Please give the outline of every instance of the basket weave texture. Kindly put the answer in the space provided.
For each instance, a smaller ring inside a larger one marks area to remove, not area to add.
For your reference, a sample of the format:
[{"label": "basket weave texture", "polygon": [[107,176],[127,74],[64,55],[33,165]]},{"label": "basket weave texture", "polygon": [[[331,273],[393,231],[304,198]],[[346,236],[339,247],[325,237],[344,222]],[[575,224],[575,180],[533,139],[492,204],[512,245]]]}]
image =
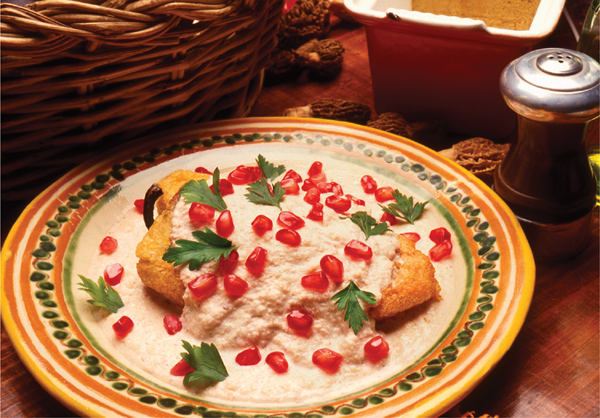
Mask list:
[{"label": "basket weave texture", "polygon": [[0,4],[2,147],[2,199],[18,198],[39,177],[84,162],[85,158],[149,131],[216,119],[239,117],[248,113],[261,88],[263,69],[276,42],[277,27],[284,1],[279,0],[109,0],[98,4],[95,0],[42,0],[23,7],[6,3]]}]

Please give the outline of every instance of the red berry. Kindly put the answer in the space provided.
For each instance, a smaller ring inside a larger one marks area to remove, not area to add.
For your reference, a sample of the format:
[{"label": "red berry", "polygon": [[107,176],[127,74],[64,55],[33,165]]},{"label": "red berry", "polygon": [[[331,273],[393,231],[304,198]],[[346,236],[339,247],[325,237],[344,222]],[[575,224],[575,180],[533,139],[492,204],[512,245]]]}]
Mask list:
[{"label": "red berry", "polygon": [[368,261],[372,258],[372,249],[367,245],[357,240],[352,240],[345,246],[344,250],[345,254],[353,258],[360,259]]},{"label": "red berry", "polygon": [[324,255],[320,261],[320,266],[323,271],[327,277],[335,283],[339,284],[343,282],[343,278],[344,268],[343,263],[339,259],[332,255]]},{"label": "red berry", "polygon": [[127,316],[122,316],[119,320],[112,325],[114,331],[118,338],[123,338],[127,336],[132,330],[134,325],[133,321]]},{"label": "red berry", "polygon": [[331,192],[336,195],[341,196],[345,195],[344,194],[343,191],[342,186],[335,182],[331,182]]},{"label": "red berry", "polygon": [[105,268],[103,276],[105,280],[110,286],[114,286],[119,284],[122,279],[123,274],[124,270],[123,266],[118,263],[109,265]]},{"label": "red berry", "polygon": [[265,266],[267,253],[265,249],[261,247],[256,247],[246,260],[245,265],[248,271],[255,275],[257,275],[261,273]]},{"label": "red berry", "polygon": [[288,369],[288,363],[286,359],[284,354],[281,352],[275,351],[277,352],[272,352],[267,355],[265,361],[276,373],[281,374],[286,373]]},{"label": "red berry", "polygon": [[115,251],[117,250],[118,244],[117,240],[109,236],[106,236],[101,242],[99,248],[101,252],[107,254],[111,254]]},{"label": "red berry", "polygon": [[324,371],[328,373],[334,373],[338,371],[340,367],[343,357],[339,354],[327,348],[323,348],[314,352],[312,358],[313,363]]},{"label": "red berry", "polygon": [[369,340],[364,346],[364,350],[365,354],[369,361],[373,363],[377,363],[383,359],[388,356],[389,350],[389,344],[380,336],[376,336]]},{"label": "red berry", "polygon": [[218,280],[216,275],[211,273],[204,273],[194,279],[188,283],[188,287],[194,297],[199,300],[204,300],[213,293],[216,289],[218,285]]},{"label": "red berry", "polygon": [[137,210],[140,214],[143,214],[144,210],[144,199],[136,199],[134,202],[134,204]]},{"label": "red berry", "polygon": [[252,224],[251,224],[254,230],[257,235],[261,236],[267,231],[272,230],[273,226],[273,222],[267,217],[263,215],[259,215],[253,220]]},{"label": "red berry", "polygon": [[322,170],[323,166],[321,162],[317,161],[314,161],[308,171],[308,176],[311,177],[312,177],[321,173],[322,173]]},{"label": "red berry", "polygon": [[313,319],[308,312],[302,309],[295,309],[290,312],[286,317],[289,328],[296,334],[300,336],[307,336],[310,332],[313,323]]},{"label": "red berry", "polygon": [[232,250],[227,258],[221,257],[219,260],[218,268],[220,273],[224,276],[233,272],[237,266],[239,258],[239,254],[236,250]]},{"label": "red berry", "polygon": [[451,235],[449,231],[445,228],[444,227],[441,227],[434,229],[430,232],[429,236],[430,240],[437,244],[438,244],[444,241],[449,240],[451,239]]},{"label": "red berry", "polygon": [[254,365],[259,363],[261,359],[260,351],[257,346],[253,346],[248,348],[237,354],[235,361],[240,365],[245,366]]},{"label": "red berry", "polygon": [[414,242],[418,242],[421,238],[419,234],[414,232],[408,232],[406,233],[402,233],[401,235],[409,239]]},{"label": "red berry", "polygon": [[293,213],[288,211],[282,211],[279,215],[277,220],[278,224],[286,228],[296,230],[304,226],[305,222],[304,220]]},{"label": "red berry", "polygon": [[363,199],[359,199],[349,194],[346,194],[345,197],[350,200],[353,203],[360,206],[365,206],[365,202]]},{"label": "red berry", "polygon": [[221,213],[216,222],[216,231],[218,235],[225,238],[229,237],[235,229],[230,210],[226,210]]},{"label": "red berry", "polygon": [[[234,189],[232,184],[229,180],[225,179],[220,179],[219,182],[219,188],[221,195],[221,196],[225,196],[230,195],[234,193]],[[214,188],[211,184],[210,189],[213,193],[214,195]]]},{"label": "red berry", "polygon": [[312,205],[320,201],[320,193],[319,189],[315,187],[308,190],[305,195],[303,199],[306,202]]},{"label": "red berry", "polygon": [[302,187],[301,185],[301,190],[303,191],[307,191],[311,189],[312,188],[316,188],[318,189],[317,183],[313,182],[311,179],[308,179],[304,180]]},{"label": "red berry", "polygon": [[374,194],[377,189],[377,184],[373,177],[369,175],[365,175],[361,178],[360,182],[364,192],[367,194]]},{"label": "red berry", "polygon": [[184,359],[182,359],[170,370],[170,374],[173,376],[184,376],[196,370],[187,364]]},{"label": "red berry", "polygon": [[312,207],[310,211],[307,215],[306,217],[314,221],[322,221],[323,219],[323,205],[320,203],[315,203]]},{"label": "red berry", "polygon": [[289,179],[282,179],[280,182],[281,186],[285,189],[286,193],[284,194],[289,195],[298,195],[300,191],[300,187],[296,181],[292,178],[287,178]]},{"label": "red berry", "polygon": [[257,180],[261,177],[262,171],[257,167],[247,167],[242,165],[230,172],[227,178],[232,184],[237,185],[243,185],[248,184]]},{"label": "red berry", "polygon": [[163,319],[163,324],[166,330],[169,335],[173,335],[182,330],[182,324],[180,320],[177,316],[169,314],[167,314]]},{"label": "red berry", "polygon": [[215,213],[215,209],[210,206],[195,202],[193,202],[190,207],[189,212],[189,217],[192,222],[197,223],[202,223],[211,221],[214,217]]},{"label": "red berry", "polygon": [[225,290],[228,295],[233,298],[238,298],[245,294],[248,288],[248,283],[244,280],[237,276],[233,274],[229,274],[224,277],[223,281]]},{"label": "red berry", "polygon": [[392,187],[386,186],[387,187],[382,187],[378,188],[375,192],[375,199],[380,203],[394,199],[393,195],[393,191]]},{"label": "red berry", "polygon": [[289,229],[282,229],[277,232],[275,236],[276,240],[285,244],[295,247],[300,245],[301,241],[301,236],[296,231]]},{"label": "red berry", "polygon": [[290,178],[292,178],[296,183],[300,183],[302,182],[302,178],[297,172],[292,169],[291,169],[287,171],[283,178],[284,180]]},{"label": "red berry", "polygon": [[346,212],[350,209],[351,205],[351,201],[345,198],[335,195],[331,195],[326,198],[325,202],[326,206],[332,208],[335,212],[340,213]]},{"label": "red berry", "polygon": [[431,260],[436,262],[441,260],[450,256],[452,251],[452,244],[450,240],[445,240],[431,248],[429,252],[429,256]]},{"label": "red berry", "polygon": [[398,224],[398,219],[393,215],[385,211],[380,219],[380,222],[387,222],[390,226]]},{"label": "red berry", "polygon": [[207,169],[203,167],[199,166],[200,167],[196,167],[194,171],[197,173],[206,174],[212,175],[212,172],[211,172]]},{"label": "red berry", "polygon": [[326,276],[322,271],[319,271],[303,276],[301,280],[301,285],[306,289],[323,293],[328,290],[329,286],[329,282]]}]

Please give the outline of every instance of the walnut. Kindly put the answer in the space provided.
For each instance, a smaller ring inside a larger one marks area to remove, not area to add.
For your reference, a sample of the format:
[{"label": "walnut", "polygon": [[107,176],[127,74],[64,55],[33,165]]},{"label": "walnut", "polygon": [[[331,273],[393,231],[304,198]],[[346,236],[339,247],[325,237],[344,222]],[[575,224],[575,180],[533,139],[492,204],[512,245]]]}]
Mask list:
[{"label": "walnut", "polygon": [[310,75],[320,78],[330,78],[335,76],[340,73],[342,67],[344,47],[339,41],[332,39],[328,39],[318,40],[314,39],[304,44],[294,51],[295,55],[295,60],[297,64],[303,67],[309,68]]},{"label": "walnut", "polygon": [[321,118],[355,123],[364,125],[371,118],[371,110],[369,106],[358,102],[339,99],[332,99],[328,98],[318,100],[304,107],[286,109],[283,116],[294,117],[306,117]]},{"label": "walnut", "polygon": [[412,138],[413,135],[413,131],[410,125],[402,116],[395,112],[387,112],[381,114],[375,119],[368,122],[367,125],[368,126],[408,138]]},{"label": "walnut", "polygon": [[313,39],[322,39],[328,34],[330,27],[330,13],[329,8],[330,4],[328,0],[298,0],[289,12],[283,15],[279,22],[278,39],[278,48],[284,50],[296,49],[307,42]]},{"label": "walnut", "polygon": [[510,144],[496,144],[488,139],[478,137],[462,141],[452,146],[452,148],[440,151],[440,154],[454,161],[474,174],[488,185],[492,185],[494,173],[502,161],[506,156],[510,148]]}]

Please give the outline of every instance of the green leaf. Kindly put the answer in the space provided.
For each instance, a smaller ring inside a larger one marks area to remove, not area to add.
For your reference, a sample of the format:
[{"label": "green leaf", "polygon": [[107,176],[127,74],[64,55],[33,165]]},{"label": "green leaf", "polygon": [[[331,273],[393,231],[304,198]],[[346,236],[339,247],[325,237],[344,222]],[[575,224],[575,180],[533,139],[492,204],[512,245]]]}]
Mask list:
[{"label": "green leaf", "polygon": [[203,263],[212,260],[217,260],[221,257],[227,258],[233,250],[238,248],[232,246],[232,242],[219,236],[205,226],[205,231],[194,231],[192,234],[197,241],[185,240],[178,240],[175,242],[176,246],[170,247],[163,255],[162,259],[177,266],[188,262],[190,270],[198,270]]},{"label": "green leaf", "polygon": [[204,386],[225,380],[229,376],[226,368],[215,345],[202,342],[200,347],[195,345],[194,346],[182,339],[183,346],[187,353],[181,353],[182,357],[187,364],[196,370],[187,374],[184,378],[184,385],[199,385]]},{"label": "green leaf", "polygon": [[79,289],[87,292],[93,299],[87,301],[90,305],[98,306],[106,309],[113,313],[117,312],[119,308],[123,307],[124,305],[120,296],[111,286],[107,284],[102,276],[99,277],[97,285],[93,280],[87,278],[82,275],[78,275],[83,282],[78,285],[82,286]]},{"label": "green leaf", "polygon": [[392,192],[395,202],[385,207],[381,205],[382,210],[396,217],[404,220],[414,225],[415,220],[421,215],[425,207],[428,202],[417,203],[413,203],[413,197],[408,197],[402,194],[397,189]]},{"label": "green leaf", "polygon": [[350,217],[342,217],[339,219],[350,219],[354,224],[358,225],[366,237],[366,241],[371,235],[381,235],[388,231],[391,231],[388,226],[387,222],[378,223],[374,218],[369,215],[364,211],[354,212]]},{"label": "green leaf", "polygon": [[259,154],[256,161],[264,176],[268,179],[272,181],[277,177],[285,172],[286,169],[284,165],[280,165],[275,168],[274,164],[268,162],[263,156]]},{"label": "green leaf", "polygon": [[245,195],[249,201],[256,204],[260,204],[277,206],[281,211],[280,202],[285,193],[285,189],[281,186],[280,182],[277,182],[272,185],[273,192],[272,194],[268,183],[265,178],[262,178],[252,183],[251,183],[247,189],[249,193]]},{"label": "green leaf", "polygon": [[360,290],[352,280],[345,289],[343,289],[334,295],[331,300],[336,301],[337,309],[339,311],[345,309],[345,313],[344,320],[349,322],[349,327],[353,329],[356,336],[363,325],[363,321],[367,321],[368,319],[358,300],[360,299],[370,304],[376,304],[375,295],[371,293]]},{"label": "green leaf", "polygon": [[220,173],[218,168],[216,168],[213,173],[213,184],[214,194],[208,185],[206,180],[202,179],[201,181],[192,180],[185,184],[179,191],[180,195],[184,198],[186,203],[190,203],[197,202],[211,207],[217,210],[222,211],[226,210],[227,206],[221,195],[219,184],[220,178]]}]

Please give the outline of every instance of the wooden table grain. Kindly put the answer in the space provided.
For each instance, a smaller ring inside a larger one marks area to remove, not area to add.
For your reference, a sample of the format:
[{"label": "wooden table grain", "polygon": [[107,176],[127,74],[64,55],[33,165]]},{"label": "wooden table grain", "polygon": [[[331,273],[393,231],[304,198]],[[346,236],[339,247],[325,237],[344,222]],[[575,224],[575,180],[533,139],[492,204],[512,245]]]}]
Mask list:
[{"label": "wooden table grain", "polygon": [[[444,416],[458,417],[470,412],[475,416],[490,415],[504,417],[600,417],[599,396],[599,314],[599,216],[596,208],[593,220],[592,242],[582,254],[566,262],[536,265],[536,284],[532,303],[524,325],[511,348],[499,363],[479,385]],[[293,82],[265,85],[249,116],[280,116],[285,108],[303,106],[317,99],[327,97],[359,101],[373,107],[373,96],[365,32],[362,26],[335,20],[330,36],[341,41],[345,48],[343,72],[333,81],[317,81],[303,77]],[[5,418],[14,417],[76,417],[73,413],[47,393],[34,379],[20,360],[2,325],[1,336],[1,416]],[[575,41],[569,21],[563,17],[555,31],[544,46],[556,46],[575,49]],[[5,236],[27,202],[11,202],[2,206],[2,240]],[[567,0],[567,6],[577,31],[581,28],[590,1]]]}]

